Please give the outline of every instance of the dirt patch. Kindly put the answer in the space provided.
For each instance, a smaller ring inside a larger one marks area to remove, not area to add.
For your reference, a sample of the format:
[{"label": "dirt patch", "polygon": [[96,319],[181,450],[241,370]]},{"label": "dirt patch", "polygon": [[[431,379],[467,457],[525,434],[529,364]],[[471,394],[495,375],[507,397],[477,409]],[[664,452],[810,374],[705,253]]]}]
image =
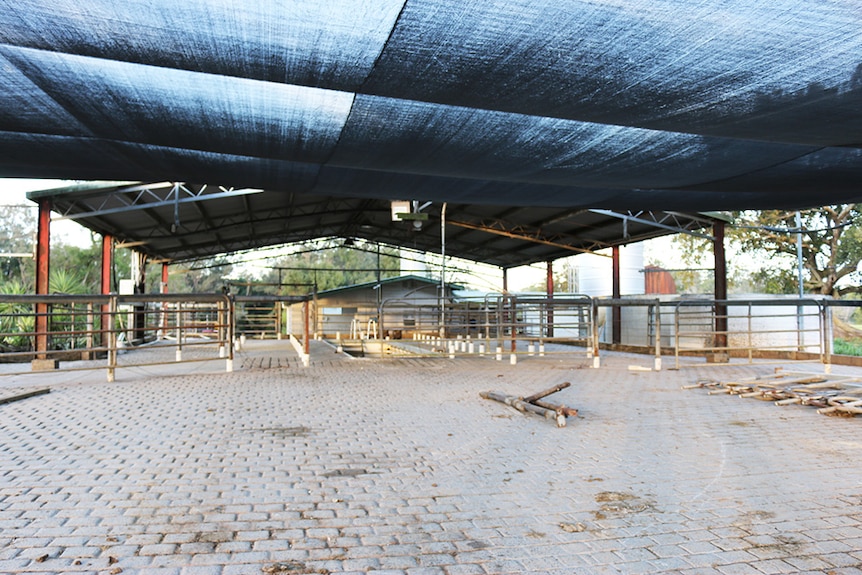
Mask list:
[{"label": "dirt patch", "polygon": [[654,503],[631,493],[607,491],[598,493],[595,497],[595,501],[601,504],[600,509],[595,512],[596,519],[604,519],[610,516],[616,516],[647,511],[654,509]]},{"label": "dirt patch", "polygon": [[367,470],[359,468],[339,468],[341,469],[336,469],[322,473],[323,477],[331,478],[332,477],[356,477],[370,473]]},{"label": "dirt patch", "polygon": [[319,569],[313,570],[309,568],[303,563],[296,561],[289,561],[285,562],[280,562],[267,565],[261,568],[262,572],[269,575],[288,575],[311,574],[328,575],[331,571],[324,569]]},{"label": "dirt patch", "polygon": [[775,537],[775,542],[754,545],[754,548],[761,549],[768,549],[777,551],[789,557],[794,557],[800,554],[802,548],[805,544],[804,542],[794,538],[791,536],[780,535]]},{"label": "dirt patch", "polygon": [[254,431],[268,435],[281,438],[306,437],[310,434],[311,430],[310,428],[303,426],[295,426],[293,427],[276,427],[256,429]]}]

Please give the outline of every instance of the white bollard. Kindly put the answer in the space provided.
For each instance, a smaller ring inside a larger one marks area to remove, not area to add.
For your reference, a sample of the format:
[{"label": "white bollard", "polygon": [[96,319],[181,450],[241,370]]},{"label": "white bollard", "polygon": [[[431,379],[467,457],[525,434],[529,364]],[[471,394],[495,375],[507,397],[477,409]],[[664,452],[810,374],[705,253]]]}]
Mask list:
[{"label": "white bollard", "polygon": [[467,352],[472,355],[473,354],[475,353],[475,347],[473,342],[471,340],[468,344],[468,348]]},{"label": "white bollard", "polygon": [[528,356],[532,357],[535,353],[535,346],[533,343],[529,343],[528,346]]},{"label": "white bollard", "polygon": [[484,356],[486,351],[486,348],[485,343],[480,343],[479,346],[479,354],[480,356]]},{"label": "white bollard", "polygon": [[234,371],[233,360],[229,358],[226,361],[226,372],[231,373]]},{"label": "white bollard", "polygon": [[454,360],[455,356],[455,344],[450,342],[448,347],[449,351],[449,358]]},{"label": "white bollard", "polygon": [[497,346],[496,351],[496,355],[495,357],[496,361],[502,361],[502,353],[503,349],[501,346]]},{"label": "white bollard", "polygon": [[517,357],[515,353],[511,353],[510,356],[510,365],[516,365],[517,363]]},{"label": "white bollard", "polygon": [[544,357],[545,355],[545,346],[544,342],[541,342],[539,345],[539,355],[540,357]]}]

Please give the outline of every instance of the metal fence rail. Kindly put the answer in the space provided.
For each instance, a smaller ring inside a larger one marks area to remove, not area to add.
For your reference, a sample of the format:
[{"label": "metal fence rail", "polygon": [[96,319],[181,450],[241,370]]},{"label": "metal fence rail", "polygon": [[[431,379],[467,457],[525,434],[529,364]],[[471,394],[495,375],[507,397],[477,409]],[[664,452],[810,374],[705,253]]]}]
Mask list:
[{"label": "metal fence rail", "polygon": [[[4,373],[46,369],[105,369],[111,381],[117,368],[222,359],[232,371],[235,338],[281,338],[289,335],[308,361],[308,341],[315,336],[328,337],[348,349],[354,341],[360,354],[383,356],[492,356],[499,360],[507,353],[514,363],[517,355],[586,355],[599,368],[600,342],[655,355],[655,369],[661,369],[662,356],[673,355],[679,368],[686,358],[723,362],[733,358],[751,361],[768,357],[789,360],[819,361],[829,368],[833,357],[833,309],[841,309],[846,334],[854,311],[862,306],[862,301],[835,301],[820,298],[716,300],[697,298],[669,301],[647,298],[606,299],[575,295],[550,297],[491,294],[476,298],[388,299],[377,305],[319,309],[311,298],[283,297],[236,297],[220,294],[137,295],[0,295],[0,364]],[[290,313],[288,303],[302,303],[301,314]],[[618,332],[608,341],[608,324]]]},{"label": "metal fence rail", "polygon": [[307,298],[299,296],[242,296],[238,295],[233,297],[236,313],[236,334],[252,338],[265,339],[280,339],[289,334],[287,316],[287,310],[290,303],[304,302]]},{"label": "metal fence rail", "polygon": [[[319,311],[318,323],[323,326],[320,335],[336,340],[344,348],[354,347],[363,355],[392,355],[405,356],[434,355],[494,355],[526,353],[530,354],[579,353],[578,348],[586,348],[587,355],[591,355],[596,347],[591,297],[577,295],[554,298],[489,294],[483,297],[450,299],[433,298],[387,299],[378,307],[370,305],[347,308],[324,308]],[[386,345],[374,345],[368,342],[377,339],[386,341]]]},{"label": "metal fence rail", "polygon": [[[814,357],[825,365],[829,365],[832,346],[831,337],[831,302],[821,299],[747,299],[743,300],[685,300],[674,303],[674,354],[679,367],[681,353],[693,350],[703,353],[747,358],[750,363],[756,357],[785,351],[786,359],[804,353],[806,358]],[[726,329],[716,329],[717,325],[727,325]]]},{"label": "metal fence rail", "polygon": [[235,313],[232,299],[226,295],[204,294],[139,294],[82,296],[74,295],[0,295],[0,362],[34,370],[49,369],[75,370],[82,369],[106,369],[108,380],[112,382],[117,368],[224,359],[227,371],[232,371],[234,326]]}]

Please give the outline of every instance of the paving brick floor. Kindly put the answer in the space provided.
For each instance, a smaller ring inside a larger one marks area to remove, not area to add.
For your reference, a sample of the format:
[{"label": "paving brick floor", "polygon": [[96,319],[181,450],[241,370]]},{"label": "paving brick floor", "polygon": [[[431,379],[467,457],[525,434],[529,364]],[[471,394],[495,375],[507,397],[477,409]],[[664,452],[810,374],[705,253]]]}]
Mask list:
[{"label": "paving brick floor", "polygon": [[[258,362],[250,351],[231,374],[201,364],[178,376],[157,368],[119,371],[116,383],[105,383],[102,373],[6,377],[0,385],[18,390],[51,382],[51,393],[0,406],[0,573],[81,573],[159,575],[222,575],[362,573],[401,575],[672,573],[714,575],[782,573],[862,574],[862,418],[826,417],[806,407],[786,406],[680,388],[701,378],[728,379],[771,373],[775,366],[696,367],[658,372],[629,370],[629,364],[649,365],[649,359],[606,354],[602,369],[589,369],[587,359],[522,358],[516,367],[489,359],[348,360],[317,349],[311,368],[301,368],[287,342],[262,352],[282,359]],[[478,396],[484,389],[524,395],[564,381],[573,385],[554,397],[581,411],[565,428]]]}]

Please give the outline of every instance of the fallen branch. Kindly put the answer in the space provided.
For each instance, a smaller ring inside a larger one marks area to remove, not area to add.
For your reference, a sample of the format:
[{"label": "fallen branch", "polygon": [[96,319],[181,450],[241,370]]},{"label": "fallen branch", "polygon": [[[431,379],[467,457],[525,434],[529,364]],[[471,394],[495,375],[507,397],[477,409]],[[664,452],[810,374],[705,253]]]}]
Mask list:
[{"label": "fallen branch", "polygon": [[540,400],[552,394],[567,388],[572,384],[569,382],[564,382],[553,387],[535,394],[523,398],[523,401],[530,403],[535,403]]},{"label": "fallen branch", "polygon": [[[553,404],[539,400],[529,402],[522,398],[498,392],[488,391],[479,393],[482,398],[494,400],[506,404],[523,413],[529,412],[555,421],[558,427],[566,427],[566,417],[572,415],[577,415],[577,410],[571,409],[564,406]],[[560,390],[556,389],[543,395],[537,394],[543,397]],[[567,387],[571,384],[561,384],[560,389]]]}]

